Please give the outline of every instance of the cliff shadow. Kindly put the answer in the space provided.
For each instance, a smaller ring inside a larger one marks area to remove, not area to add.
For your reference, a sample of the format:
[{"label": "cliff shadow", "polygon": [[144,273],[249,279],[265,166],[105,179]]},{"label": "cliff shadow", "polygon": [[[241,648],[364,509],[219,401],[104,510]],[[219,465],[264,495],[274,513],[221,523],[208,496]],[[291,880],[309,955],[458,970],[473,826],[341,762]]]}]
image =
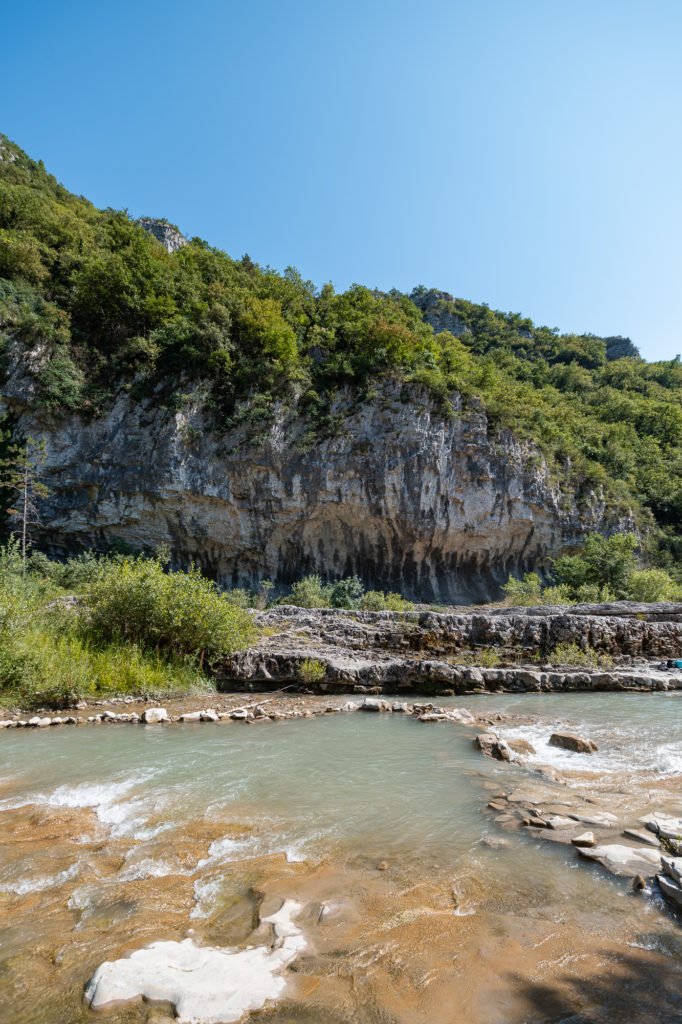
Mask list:
[{"label": "cliff shadow", "polygon": [[[631,955],[616,955],[611,951],[604,951],[602,965],[597,973],[567,973],[553,985],[515,978],[521,997],[527,1001],[527,1009],[518,1024],[573,1024],[682,1024],[682,961],[678,951],[671,950],[669,955],[653,954],[638,950]],[[643,946],[665,946],[656,935],[640,937]]]}]

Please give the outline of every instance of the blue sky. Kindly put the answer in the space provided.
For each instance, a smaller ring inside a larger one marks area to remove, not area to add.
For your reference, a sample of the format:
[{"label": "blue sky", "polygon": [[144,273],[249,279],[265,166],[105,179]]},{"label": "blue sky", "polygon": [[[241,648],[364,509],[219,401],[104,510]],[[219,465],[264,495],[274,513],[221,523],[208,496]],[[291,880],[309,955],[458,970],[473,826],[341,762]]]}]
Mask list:
[{"label": "blue sky", "polygon": [[1,5],[0,128],[70,187],[101,206],[127,207],[133,215],[163,216],[230,253],[281,269],[291,263],[319,286],[330,279],[339,290],[353,282],[408,291],[419,282],[569,331],[630,335],[647,359],[670,358],[682,350],[682,59],[682,4],[677,0],[475,0],[444,2],[217,0],[25,0]]}]

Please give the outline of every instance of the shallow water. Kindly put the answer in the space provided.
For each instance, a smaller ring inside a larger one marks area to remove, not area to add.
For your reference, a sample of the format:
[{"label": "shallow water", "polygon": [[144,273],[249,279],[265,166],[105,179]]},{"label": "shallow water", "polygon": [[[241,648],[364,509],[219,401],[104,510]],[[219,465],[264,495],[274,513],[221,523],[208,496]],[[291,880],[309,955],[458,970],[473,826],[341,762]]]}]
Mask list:
[{"label": "shallow water", "polygon": [[[473,748],[471,730],[450,723],[426,725],[399,715],[339,715],[280,723],[88,728],[5,733],[0,742],[0,1018],[8,1024],[84,1022],[93,1016],[82,1004],[82,988],[97,965],[156,939],[183,938],[191,927],[198,941],[227,947],[249,941],[259,901],[295,895],[307,901],[312,948],[295,980],[286,1020],[389,1022],[481,1019],[488,1022],[617,1020],[623,984],[610,993],[601,986],[607,975],[621,970],[640,994],[643,1011],[631,1020],[682,1020],[664,989],[682,959],[679,926],[655,897],[634,898],[624,882],[578,863],[573,850],[510,831],[485,808],[492,792],[533,783],[531,770],[489,761]],[[682,765],[682,702],[663,695],[498,695],[445,702],[475,710],[536,716],[524,726],[500,724],[502,735],[526,735],[538,750],[534,761],[567,769],[570,786],[585,785],[638,807],[674,790]],[[545,744],[556,727],[576,729],[596,740],[601,750],[589,762]],[[106,1013],[104,1019],[146,1021],[148,1005]],[[321,926],[325,905],[341,907],[333,925]],[[666,1012],[656,1019],[655,990]],[[586,982],[578,993],[571,987],[574,976]],[[589,1007],[592,1017],[568,1017]]]}]

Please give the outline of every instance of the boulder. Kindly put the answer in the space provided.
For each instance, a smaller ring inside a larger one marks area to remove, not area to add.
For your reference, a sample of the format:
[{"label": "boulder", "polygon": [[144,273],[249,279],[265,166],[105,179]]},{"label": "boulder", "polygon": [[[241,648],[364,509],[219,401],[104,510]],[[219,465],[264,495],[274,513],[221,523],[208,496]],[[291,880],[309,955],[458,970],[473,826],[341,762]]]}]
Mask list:
[{"label": "boulder", "polygon": [[213,709],[207,709],[199,713],[201,721],[217,722],[219,719],[218,713]]},{"label": "boulder", "polygon": [[579,753],[591,754],[597,751],[597,746],[592,740],[572,734],[566,733],[553,733],[548,741],[550,745],[565,749]]},{"label": "boulder", "polygon": [[576,822],[586,825],[601,828],[611,828],[613,823],[618,819],[615,816],[607,812],[595,812],[591,814],[570,813],[567,815]]},{"label": "boulder", "polygon": [[196,722],[201,720],[202,713],[199,711],[192,712],[188,712],[184,713],[179,716],[179,722]]},{"label": "boulder", "polygon": [[653,833],[643,830],[626,828],[622,831],[624,836],[634,839],[656,848],[660,847],[660,841]]},{"label": "boulder", "polygon": [[498,760],[511,762],[511,752],[509,746],[505,741],[501,740],[493,733],[485,733],[477,735],[474,741],[475,745],[487,756]]},{"label": "boulder", "polygon": [[679,886],[682,886],[682,857],[671,857],[661,856],[661,862],[664,873]]},{"label": "boulder", "polygon": [[672,817],[655,812],[641,820],[648,830],[652,832],[660,838],[667,840],[677,846],[682,845],[682,819]]},{"label": "boulder", "polygon": [[176,1017],[182,1022],[238,1022],[253,1010],[259,1010],[268,1003],[282,998],[288,985],[282,971],[305,949],[305,938],[293,919],[303,908],[301,904],[287,899],[278,912],[262,919],[262,925],[270,925],[275,935],[271,946],[254,945],[241,949],[196,946],[191,937],[181,941],[157,941],[118,960],[105,962],[95,972],[85,989],[85,1002],[95,1010],[136,1000],[173,1002]]},{"label": "boulder", "polygon": [[391,705],[388,701],[373,697],[369,697],[364,700],[360,706],[360,711],[377,712],[391,711]]},{"label": "boulder", "polygon": [[140,717],[142,722],[146,724],[160,724],[168,721],[168,715],[165,708],[157,707],[153,708],[148,708],[143,711]]},{"label": "boulder", "polygon": [[554,830],[562,830],[576,827],[576,822],[572,818],[560,815],[554,815],[546,818],[547,827]]},{"label": "boulder", "polygon": [[465,725],[474,725],[476,722],[475,718],[468,710],[459,708],[447,710],[447,714],[450,719]]}]

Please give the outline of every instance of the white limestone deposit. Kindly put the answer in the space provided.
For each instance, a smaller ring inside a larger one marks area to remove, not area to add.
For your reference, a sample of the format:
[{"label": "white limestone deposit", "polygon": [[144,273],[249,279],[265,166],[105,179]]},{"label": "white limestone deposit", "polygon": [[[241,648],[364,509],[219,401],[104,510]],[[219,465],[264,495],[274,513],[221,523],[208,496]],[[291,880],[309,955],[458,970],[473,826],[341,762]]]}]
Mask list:
[{"label": "white limestone deposit", "polygon": [[262,1008],[266,1002],[282,997],[287,982],[280,973],[305,947],[305,938],[293,920],[303,906],[292,900],[285,900],[280,910],[261,921],[273,925],[276,938],[272,946],[256,946],[237,951],[212,947],[197,947],[190,938],[183,941],[160,941],[132,953],[129,957],[101,964],[88,983],[85,994],[86,1002],[94,1009],[142,998],[152,1001],[167,1001],[173,1004],[180,1024],[224,1024],[239,1020],[249,1011]]}]

